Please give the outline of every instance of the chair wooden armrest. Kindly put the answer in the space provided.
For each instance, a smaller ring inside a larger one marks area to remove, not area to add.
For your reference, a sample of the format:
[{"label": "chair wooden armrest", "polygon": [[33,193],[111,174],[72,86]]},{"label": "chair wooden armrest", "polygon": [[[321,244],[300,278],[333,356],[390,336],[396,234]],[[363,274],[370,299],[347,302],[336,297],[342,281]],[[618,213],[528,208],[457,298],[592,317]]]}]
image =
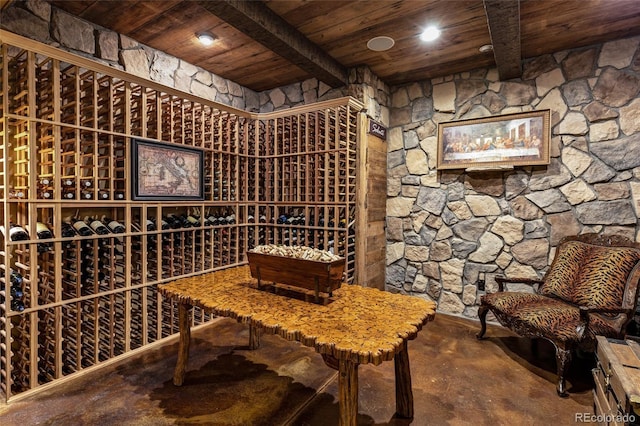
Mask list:
[{"label": "chair wooden armrest", "polygon": [[533,285],[537,284],[539,285],[543,283],[543,281],[534,279],[526,278],[509,278],[501,276],[496,276],[495,279],[498,285],[498,291],[503,293],[504,289],[504,283],[521,283]]},{"label": "chair wooden armrest", "polygon": [[582,337],[586,331],[589,325],[589,316],[591,313],[612,314],[623,314],[630,318],[631,318],[635,311],[633,309],[615,308],[610,309],[598,308],[590,308],[583,306],[579,306],[580,318],[581,323],[578,327],[577,331],[580,337]]}]

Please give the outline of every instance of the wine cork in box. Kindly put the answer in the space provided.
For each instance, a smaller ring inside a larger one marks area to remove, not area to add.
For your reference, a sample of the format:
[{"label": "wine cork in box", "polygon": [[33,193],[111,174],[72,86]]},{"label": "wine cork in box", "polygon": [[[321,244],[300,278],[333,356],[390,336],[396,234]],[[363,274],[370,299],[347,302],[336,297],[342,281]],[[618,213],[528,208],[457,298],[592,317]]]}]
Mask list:
[{"label": "wine cork in box", "polygon": [[252,278],[258,279],[258,286],[269,282],[283,284],[308,290],[314,291],[317,300],[319,293],[328,293],[330,297],[333,291],[339,288],[342,282],[345,264],[344,259],[325,251],[299,246],[266,245],[257,247],[247,253]]}]

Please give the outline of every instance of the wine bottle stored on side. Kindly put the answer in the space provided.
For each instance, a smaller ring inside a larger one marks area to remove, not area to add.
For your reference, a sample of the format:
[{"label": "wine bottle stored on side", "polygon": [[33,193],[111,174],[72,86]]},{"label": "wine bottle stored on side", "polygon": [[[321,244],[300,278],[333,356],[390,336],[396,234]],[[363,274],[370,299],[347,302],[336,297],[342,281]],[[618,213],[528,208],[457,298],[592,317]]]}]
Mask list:
[{"label": "wine bottle stored on side", "polygon": [[93,230],[92,229],[87,223],[80,219],[75,218],[77,219],[73,219],[73,226],[77,233],[81,236],[89,236],[94,234]]},{"label": "wine bottle stored on side", "polygon": [[21,300],[15,299],[11,301],[11,309],[14,311],[18,312],[22,312],[25,310],[25,306],[23,301]]},{"label": "wine bottle stored on side", "polygon": [[61,227],[61,236],[65,238],[68,238],[73,237],[76,235],[76,231],[71,223],[66,222],[62,222]]},{"label": "wine bottle stored on side", "polygon": [[124,233],[126,230],[125,226],[116,220],[113,220],[105,216],[103,216],[102,221],[108,228],[112,233],[118,233],[116,234]]},{"label": "wine bottle stored on side", "polygon": [[[29,235],[27,231],[21,226],[16,224],[10,223],[9,233],[9,237],[10,241],[20,241],[29,240]],[[6,232],[5,227],[0,225],[0,231],[6,238]]]},{"label": "wine bottle stored on side", "polygon": [[191,227],[200,227],[201,225],[200,217],[196,215],[189,215],[186,217],[186,221],[190,224]]},{"label": "wine bottle stored on side", "polygon": [[101,235],[106,235],[110,233],[109,228],[103,224],[100,220],[96,219],[89,218],[85,218],[85,222],[88,223],[91,228],[96,234]]}]

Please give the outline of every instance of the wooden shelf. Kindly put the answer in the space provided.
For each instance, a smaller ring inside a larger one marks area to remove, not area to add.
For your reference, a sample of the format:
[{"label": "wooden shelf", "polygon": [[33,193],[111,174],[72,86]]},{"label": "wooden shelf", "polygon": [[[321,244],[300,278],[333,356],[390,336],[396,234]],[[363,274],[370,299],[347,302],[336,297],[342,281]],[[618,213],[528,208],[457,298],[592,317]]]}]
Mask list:
[{"label": "wooden shelf", "polygon": [[[12,270],[21,274],[20,297],[8,296],[0,307],[0,343],[6,348],[0,361],[0,386],[7,399],[34,391],[68,376],[81,374],[109,360],[179,332],[177,306],[158,295],[157,284],[246,263],[246,251],[259,244],[306,245],[334,252],[343,258],[348,283],[355,276],[358,121],[361,104],[348,98],[262,115],[253,115],[200,99],[30,41],[24,43],[17,37],[0,46],[1,81],[9,84],[0,88],[0,125],[4,163],[0,161],[1,213],[6,228],[11,222],[24,226],[30,237],[25,241],[10,241],[1,234],[2,279],[9,283]],[[194,147],[203,150],[205,168],[204,201],[132,201],[130,143],[132,137],[155,139],[178,146]],[[86,236],[72,234],[73,223],[100,229],[115,219],[124,229]],[[206,324],[213,316],[197,309],[191,315],[192,324]],[[38,221],[48,227],[53,236],[38,238]]]}]

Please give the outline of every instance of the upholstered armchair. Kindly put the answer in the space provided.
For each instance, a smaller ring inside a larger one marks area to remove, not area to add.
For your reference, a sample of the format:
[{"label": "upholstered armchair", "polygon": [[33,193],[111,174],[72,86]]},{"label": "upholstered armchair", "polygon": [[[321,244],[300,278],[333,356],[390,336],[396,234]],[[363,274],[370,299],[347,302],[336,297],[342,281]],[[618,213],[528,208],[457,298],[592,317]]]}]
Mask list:
[{"label": "upholstered armchair", "polygon": [[[557,369],[557,391],[560,396],[566,396],[565,377],[574,350],[595,351],[596,334],[614,338],[624,338],[626,326],[634,316],[640,280],[640,245],[623,237],[592,234],[568,237],[560,241],[550,268],[541,280],[497,277],[498,291],[482,297],[478,314],[481,322],[481,329],[477,337],[482,339],[486,331],[486,319],[488,311],[492,312],[500,323],[522,336],[549,340],[555,346]],[[537,287],[534,293],[504,291],[507,283],[527,283]]]}]

